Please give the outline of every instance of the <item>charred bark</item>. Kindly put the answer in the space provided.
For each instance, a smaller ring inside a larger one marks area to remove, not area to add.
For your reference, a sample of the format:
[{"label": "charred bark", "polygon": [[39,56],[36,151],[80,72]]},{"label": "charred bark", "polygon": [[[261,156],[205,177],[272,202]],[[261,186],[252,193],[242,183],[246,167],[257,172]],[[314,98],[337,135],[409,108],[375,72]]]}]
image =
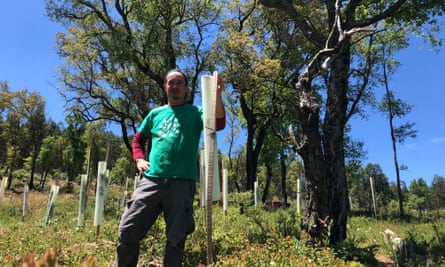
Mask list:
[{"label": "charred bark", "polygon": [[332,220],[330,239],[331,243],[339,242],[346,239],[346,224],[349,207],[347,187],[345,172],[344,155],[344,131],[345,127],[348,101],[347,97],[348,83],[348,76],[350,63],[349,46],[345,45],[332,63],[331,68],[328,87],[328,95],[326,103],[326,112],[324,117],[323,130],[323,146],[328,182],[329,193],[328,197],[329,209],[329,215]]},{"label": "charred bark", "polygon": [[301,225],[302,229],[310,234],[312,241],[318,241],[321,236],[326,236],[327,232],[327,227],[321,227],[320,221],[328,216],[328,197],[326,169],[321,143],[320,124],[319,120],[320,116],[320,107],[311,89],[311,81],[306,71],[300,75],[295,86],[299,99],[299,103],[297,116],[300,123],[298,141],[295,145],[296,152],[301,155],[304,161],[304,165],[306,181],[306,192],[305,207],[303,213]]}]

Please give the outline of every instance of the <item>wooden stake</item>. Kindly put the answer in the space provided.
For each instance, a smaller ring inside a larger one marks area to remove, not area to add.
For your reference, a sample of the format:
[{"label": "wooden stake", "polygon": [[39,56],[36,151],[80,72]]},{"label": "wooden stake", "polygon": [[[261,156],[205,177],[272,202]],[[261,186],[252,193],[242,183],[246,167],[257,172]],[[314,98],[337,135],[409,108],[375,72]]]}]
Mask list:
[{"label": "wooden stake", "polygon": [[374,181],[372,176],[368,179],[370,179],[370,184],[372,197],[374,213],[374,214],[377,219],[377,207],[375,194]]}]

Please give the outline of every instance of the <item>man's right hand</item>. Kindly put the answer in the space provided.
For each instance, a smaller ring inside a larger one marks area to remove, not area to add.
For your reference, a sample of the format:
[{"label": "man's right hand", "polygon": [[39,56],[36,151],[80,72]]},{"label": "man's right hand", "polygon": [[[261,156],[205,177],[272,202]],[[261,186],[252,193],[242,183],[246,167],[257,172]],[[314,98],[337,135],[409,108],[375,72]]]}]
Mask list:
[{"label": "man's right hand", "polygon": [[150,163],[144,159],[141,158],[136,160],[136,165],[139,172],[141,173],[147,170],[149,170],[150,166]]}]

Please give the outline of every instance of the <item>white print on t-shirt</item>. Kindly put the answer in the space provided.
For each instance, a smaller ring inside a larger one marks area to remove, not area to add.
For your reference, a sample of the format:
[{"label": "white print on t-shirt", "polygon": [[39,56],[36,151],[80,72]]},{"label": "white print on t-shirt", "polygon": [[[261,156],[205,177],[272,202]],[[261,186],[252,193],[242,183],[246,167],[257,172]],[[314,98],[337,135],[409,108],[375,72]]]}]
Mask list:
[{"label": "white print on t-shirt", "polygon": [[173,138],[179,135],[181,126],[179,122],[176,118],[172,116],[166,119],[163,119],[162,123],[159,126],[158,135],[162,138]]}]

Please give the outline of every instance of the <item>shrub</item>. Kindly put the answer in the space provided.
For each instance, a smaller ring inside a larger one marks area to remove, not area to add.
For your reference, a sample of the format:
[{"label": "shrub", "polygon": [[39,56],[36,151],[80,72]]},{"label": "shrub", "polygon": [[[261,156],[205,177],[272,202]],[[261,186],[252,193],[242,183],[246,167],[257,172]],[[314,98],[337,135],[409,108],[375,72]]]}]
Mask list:
[{"label": "shrub", "polygon": [[[363,216],[349,218],[347,240],[337,246],[308,248],[305,244],[305,236],[299,228],[300,218],[293,208],[269,210],[251,205],[251,193],[233,194],[234,200],[225,214],[218,204],[213,207],[213,226],[214,266],[349,266],[379,266],[376,257],[393,260],[391,248],[385,247],[382,231],[389,228],[396,233],[404,240],[413,240],[417,245],[417,252],[430,255],[435,266],[443,266],[444,260],[445,229],[438,219],[434,224],[417,222],[410,223],[387,220],[379,220]],[[53,215],[48,226],[43,223],[49,192],[30,191],[28,213],[23,219],[21,213],[23,194],[18,194],[8,191],[0,207],[0,266],[18,266],[26,255],[44,255],[49,246],[57,249],[57,260],[61,266],[79,266],[90,256],[95,258],[98,266],[107,266],[114,258],[119,215],[124,207],[112,205],[114,196],[120,196],[123,190],[118,186],[111,185],[103,222],[99,229],[93,226],[94,202],[94,190],[90,190],[87,204],[85,226],[77,227],[78,204],[79,198],[77,185],[73,184],[74,194],[59,193]],[[195,208],[196,231],[187,240],[183,266],[195,266],[206,261],[206,234],[205,209]],[[143,242],[141,247],[140,264],[144,265],[154,259],[162,259],[165,247],[165,225],[161,216]],[[426,259],[419,256],[406,264],[411,267],[415,263],[420,266],[426,266]],[[239,203],[246,203],[244,215],[239,213]]]}]

